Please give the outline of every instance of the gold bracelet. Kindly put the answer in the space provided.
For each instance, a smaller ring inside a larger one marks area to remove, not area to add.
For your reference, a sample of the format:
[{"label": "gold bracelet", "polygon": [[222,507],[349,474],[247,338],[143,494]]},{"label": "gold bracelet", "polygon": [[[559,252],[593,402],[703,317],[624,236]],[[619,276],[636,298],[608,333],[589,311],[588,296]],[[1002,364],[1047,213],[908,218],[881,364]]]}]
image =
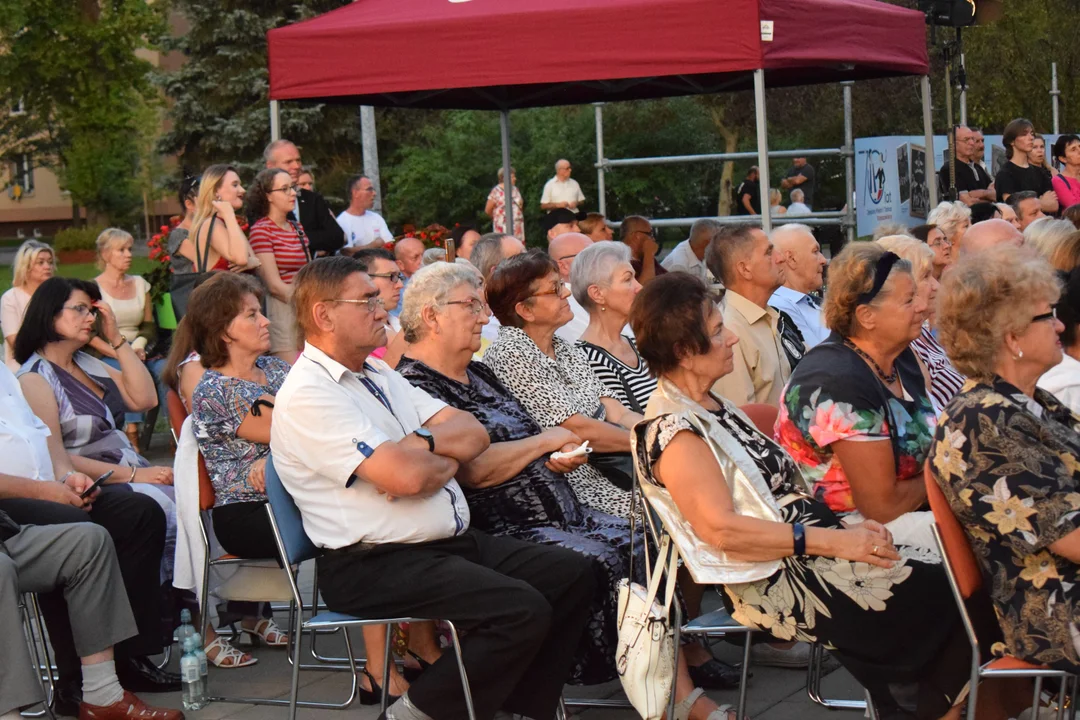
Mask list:
[{"label": "gold bracelet", "polygon": [[132,471],[130,476],[127,481],[129,484],[132,483],[135,477],[137,469],[137,467],[132,467]]},{"label": "gold bracelet", "polygon": [[114,345],[110,343],[110,347],[114,350],[118,350],[126,341],[125,340],[122,336],[118,343]]}]

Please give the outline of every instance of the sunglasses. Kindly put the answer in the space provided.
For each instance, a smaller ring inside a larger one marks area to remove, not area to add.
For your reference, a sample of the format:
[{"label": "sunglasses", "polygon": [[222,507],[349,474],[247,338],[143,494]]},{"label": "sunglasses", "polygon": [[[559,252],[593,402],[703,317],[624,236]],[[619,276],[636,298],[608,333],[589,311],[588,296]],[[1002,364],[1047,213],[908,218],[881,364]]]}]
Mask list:
[{"label": "sunglasses", "polygon": [[1057,320],[1058,316],[1057,312],[1058,306],[1056,304],[1051,306],[1051,310],[1048,312],[1034,316],[1031,321],[1033,323],[1046,320]]}]

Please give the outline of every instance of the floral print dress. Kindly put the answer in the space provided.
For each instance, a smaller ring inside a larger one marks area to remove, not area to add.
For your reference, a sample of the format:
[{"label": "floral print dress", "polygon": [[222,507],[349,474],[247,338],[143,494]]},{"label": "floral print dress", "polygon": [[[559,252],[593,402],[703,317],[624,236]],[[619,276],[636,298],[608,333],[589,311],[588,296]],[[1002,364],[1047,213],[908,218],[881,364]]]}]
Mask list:
[{"label": "floral print dress", "polygon": [[864,360],[844,344],[841,337],[834,332],[828,340],[812,349],[799,364],[784,390],[775,432],[778,442],[799,464],[803,474],[813,485],[814,496],[838,514],[847,514],[856,510],[847,474],[833,448],[833,443],[843,440],[890,440],[896,455],[897,476],[900,481],[922,482],[922,470],[933,436],[936,414],[925,389],[925,381],[912,350],[905,350],[894,363],[908,398],[897,398],[884,386]]},{"label": "floral print dress", "polygon": [[[771,634],[780,641],[822,642],[872,695],[881,718],[913,714],[920,718],[940,718],[961,695],[970,671],[970,650],[942,566],[907,558],[888,569],[842,559],[807,555],[784,557],[779,570],[764,580],[725,585],[723,598],[734,619]],[[747,450],[776,497],[785,523],[802,523],[805,527],[842,528],[839,517],[823,503],[800,492],[796,464],[777,444],[757,430],[746,417],[715,396],[721,408],[712,414]],[[637,424],[639,467],[649,469],[642,481],[662,484],[650,472],[672,439],[683,430],[702,434],[683,417],[667,414]]]},{"label": "floral print dress", "polygon": [[1080,666],[1080,565],[1053,552],[1050,546],[1080,527],[1080,420],[1048,393],[1037,388],[1032,399],[998,376],[988,383],[969,380],[944,410],[931,449],[931,467],[935,478],[967,534],[978,557],[1004,639],[990,649],[996,656],[1006,652],[1026,661],[1076,673]]}]

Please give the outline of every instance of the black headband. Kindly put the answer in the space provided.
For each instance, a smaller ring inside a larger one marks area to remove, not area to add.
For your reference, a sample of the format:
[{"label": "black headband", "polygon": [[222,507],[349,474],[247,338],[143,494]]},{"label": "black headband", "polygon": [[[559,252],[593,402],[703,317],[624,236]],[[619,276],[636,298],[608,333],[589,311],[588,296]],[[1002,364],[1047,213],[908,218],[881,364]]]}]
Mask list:
[{"label": "black headband", "polygon": [[901,258],[896,254],[890,251],[886,251],[879,259],[876,264],[875,276],[873,284],[870,290],[859,295],[856,301],[856,306],[861,305],[870,304],[880,292],[888,277],[893,267]]}]

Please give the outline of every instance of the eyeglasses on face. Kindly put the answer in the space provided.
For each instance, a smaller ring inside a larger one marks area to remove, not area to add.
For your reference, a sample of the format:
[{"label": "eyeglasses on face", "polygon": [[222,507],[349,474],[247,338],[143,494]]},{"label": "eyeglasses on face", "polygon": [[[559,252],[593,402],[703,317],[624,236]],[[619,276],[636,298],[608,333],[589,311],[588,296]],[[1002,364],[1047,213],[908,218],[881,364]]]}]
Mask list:
[{"label": "eyeglasses on face", "polygon": [[381,297],[377,296],[361,299],[334,299],[330,302],[344,303],[365,306],[366,310],[373,313],[378,309],[384,308],[385,304]]},{"label": "eyeglasses on face", "polygon": [[1058,304],[1053,304],[1049,312],[1034,316],[1031,321],[1033,323],[1046,320],[1057,320],[1057,316]]},{"label": "eyeglasses on face", "polygon": [[932,248],[947,247],[952,247],[953,243],[951,239],[942,236],[935,239],[927,244]]},{"label": "eyeglasses on face", "polygon": [[401,281],[403,277],[402,273],[398,271],[387,273],[374,273],[370,272],[368,273],[369,277],[388,279],[393,284]]},{"label": "eyeglasses on face", "polygon": [[563,297],[570,294],[570,290],[560,281],[556,281],[550,289],[534,293],[529,297],[537,297],[553,295]]},{"label": "eyeglasses on face", "polygon": [[481,314],[486,308],[486,304],[478,299],[474,298],[469,298],[471,299],[452,301],[448,301],[443,304],[448,305],[461,305],[467,307],[471,314],[475,316]]},{"label": "eyeglasses on face", "polygon": [[76,313],[79,318],[83,318],[88,314],[95,316],[98,314],[98,310],[95,308],[82,303],[74,305],[66,305],[62,307],[66,310],[70,310]]},{"label": "eyeglasses on face", "polygon": [[299,192],[299,186],[295,185],[291,185],[273,189],[268,192],[282,192],[286,194],[295,193]]},{"label": "eyeglasses on face", "polygon": [[641,233],[646,235],[655,239],[656,235],[654,229],[650,228],[649,230],[636,230],[635,232]]}]

